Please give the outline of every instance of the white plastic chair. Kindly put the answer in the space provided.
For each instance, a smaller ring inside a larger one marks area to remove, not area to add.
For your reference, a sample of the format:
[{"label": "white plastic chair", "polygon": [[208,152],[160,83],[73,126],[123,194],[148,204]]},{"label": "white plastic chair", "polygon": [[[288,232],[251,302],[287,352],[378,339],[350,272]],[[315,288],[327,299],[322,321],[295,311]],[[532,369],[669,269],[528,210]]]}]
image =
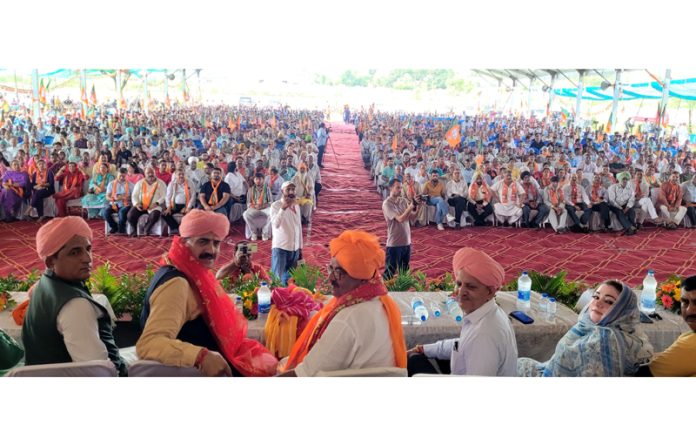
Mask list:
[{"label": "white plastic chair", "polygon": [[148,360],[138,360],[129,366],[128,371],[129,377],[203,377],[203,376],[198,369],[191,367],[184,367],[168,366],[156,361]]},{"label": "white plastic chair", "polygon": [[95,361],[75,362],[38,365],[24,366],[12,369],[5,375],[8,377],[117,377],[117,372],[113,363],[109,360],[93,360]]}]

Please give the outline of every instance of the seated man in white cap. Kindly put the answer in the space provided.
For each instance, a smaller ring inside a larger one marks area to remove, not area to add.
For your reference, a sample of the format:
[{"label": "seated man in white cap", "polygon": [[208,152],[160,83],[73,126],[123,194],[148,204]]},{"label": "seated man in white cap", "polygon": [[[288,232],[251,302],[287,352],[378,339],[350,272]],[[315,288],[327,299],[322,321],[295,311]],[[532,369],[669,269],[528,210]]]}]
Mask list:
[{"label": "seated man in white cap", "polygon": [[22,339],[25,349],[25,364],[32,365],[99,360],[111,360],[122,377],[127,374],[125,361],[121,358],[113,337],[111,319],[105,307],[96,302],[92,297],[85,283],[90,277],[92,266],[92,231],[82,218],[71,216],[53,220],[41,227],[36,234],[36,245],[38,254],[46,266],[46,270],[30,292],[30,300],[22,328]]},{"label": "seated man in white cap", "polygon": [[179,229],[181,237],[175,237],[169,250],[163,257],[162,266],[153,277],[147,292],[141,317],[142,334],[136,345],[136,350],[140,359],[158,361],[168,366],[197,367],[205,376],[267,376],[275,374],[277,360],[259,343],[246,337],[246,321],[214,277],[212,269],[219,254],[221,243],[229,232],[229,221],[225,215],[194,209],[183,218]]},{"label": "seated man in white cap", "polygon": [[[418,345],[409,352],[408,367],[409,375],[420,373],[438,373],[464,375],[495,376],[516,376],[517,356],[517,346],[514,331],[505,312],[497,305],[494,298],[503,283],[504,277],[504,270],[501,265],[484,252],[470,248],[462,248],[456,252],[453,258],[453,273],[455,280],[455,288],[453,295],[465,314],[459,339],[441,340],[434,344]],[[436,359],[439,371],[429,359]]]},{"label": "seated man in white cap", "polygon": [[283,367],[281,376],[314,376],[323,371],[385,367],[406,368],[406,350],[399,308],[389,295],[379,273],[385,264],[385,255],[376,236],[363,231],[349,230],[332,240],[329,246],[331,258],[328,269],[334,297],[310,320],[293,347],[287,361]]},{"label": "seated man in white cap", "polygon": [[270,207],[272,200],[271,191],[264,182],[264,174],[260,172],[256,172],[254,179],[254,184],[249,190],[247,196],[247,209],[243,215],[247,228],[247,234],[253,242],[258,239],[258,233],[262,231],[262,240],[267,241],[270,237],[271,228]]}]

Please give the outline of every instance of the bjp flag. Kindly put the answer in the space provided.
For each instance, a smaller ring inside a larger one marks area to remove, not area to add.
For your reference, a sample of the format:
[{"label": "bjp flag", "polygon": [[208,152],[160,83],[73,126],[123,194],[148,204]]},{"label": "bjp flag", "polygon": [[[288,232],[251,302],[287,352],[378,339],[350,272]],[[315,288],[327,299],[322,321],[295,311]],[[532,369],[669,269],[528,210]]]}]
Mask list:
[{"label": "bjp flag", "polygon": [[391,146],[392,149],[395,153],[397,150],[398,142],[396,133],[393,137],[393,138]]},{"label": "bjp flag", "polygon": [[453,148],[459,145],[461,141],[460,124],[456,124],[449,129],[446,134],[445,137],[450,147]]}]

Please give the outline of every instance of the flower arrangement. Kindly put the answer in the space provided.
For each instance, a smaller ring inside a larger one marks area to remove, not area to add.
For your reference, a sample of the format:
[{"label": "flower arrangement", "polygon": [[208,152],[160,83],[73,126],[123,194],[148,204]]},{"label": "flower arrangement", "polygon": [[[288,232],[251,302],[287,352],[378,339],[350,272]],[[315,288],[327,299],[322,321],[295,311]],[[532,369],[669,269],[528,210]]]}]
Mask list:
[{"label": "flower arrangement", "polygon": [[16,303],[9,293],[10,292],[6,292],[2,291],[4,292],[0,292],[0,312],[4,311],[6,309],[13,309],[16,305]]},{"label": "flower arrangement", "polygon": [[254,320],[258,318],[258,304],[257,293],[260,281],[258,275],[254,274],[255,275],[241,277],[232,287],[233,293],[241,297],[242,305],[243,316],[249,320]]},{"label": "flower arrangement", "polygon": [[667,310],[669,310],[675,313],[680,313],[681,305],[680,301],[681,299],[681,278],[676,275],[671,275],[657,287],[657,298],[658,304],[662,305]]}]

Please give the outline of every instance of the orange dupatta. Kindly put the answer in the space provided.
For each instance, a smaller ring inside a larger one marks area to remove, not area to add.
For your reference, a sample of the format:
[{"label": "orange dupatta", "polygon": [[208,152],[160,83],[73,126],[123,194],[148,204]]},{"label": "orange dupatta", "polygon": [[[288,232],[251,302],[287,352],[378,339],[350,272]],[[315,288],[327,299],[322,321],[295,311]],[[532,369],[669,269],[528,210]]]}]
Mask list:
[{"label": "orange dupatta", "polygon": [[[117,211],[117,207],[115,203],[116,199],[117,193],[118,181],[114,181],[114,185],[112,189],[112,193],[110,199],[115,204],[112,204],[112,209]],[[128,206],[129,183],[126,179],[125,184],[125,190],[124,194],[123,203],[124,207]]]},{"label": "orange dupatta", "polygon": [[210,205],[215,205],[219,202],[217,194],[217,191],[222,181],[219,181],[216,185],[215,182],[211,180],[210,182],[213,189],[210,197],[208,201],[209,206]]},{"label": "orange dupatta", "polygon": [[[473,181],[470,188],[469,195],[472,200],[476,200],[478,193],[478,189],[479,187],[475,180]],[[491,201],[490,191],[485,181],[482,181],[484,200],[486,203]]]},{"label": "orange dupatta", "polygon": [[401,324],[401,313],[397,305],[389,295],[387,290],[380,278],[374,278],[367,283],[342,296],[333,298],[322,310],[313,316],[294,345],[283,371],[292,370],[300,364],[324,332],[333,318],[344,308],[377,298],[381,301],[386,313],[389,323],[390,336],[394,347],[396,367],[405,368],[407,363],[406,347]]},{"label": "orange dupatta", "polygon": [[[501,199],[502,203],[506,204],[508,200],[507,194],[508,196],[508,190],[509,186],[503,180],[503,187]],[[518,197],[517,189],[515,181],[511,182],[512,188],[512,192],[514,197]]]},{"label": "orange dupatta", "polygon": [[153,197],[158,187],[159,184],[156,180],[153,188],[151,192],[148,192],[148,184],[145,179],[142,186],[142,202],[144,210],[148,210],[151,203]]},{"label": "orange dupatta", "polygon": [[563,190],[559,188],[555,190],[554,189],[550,187],[549,190],[549,197],[553,206],[558,206],[560,201],[564,200]]}]

